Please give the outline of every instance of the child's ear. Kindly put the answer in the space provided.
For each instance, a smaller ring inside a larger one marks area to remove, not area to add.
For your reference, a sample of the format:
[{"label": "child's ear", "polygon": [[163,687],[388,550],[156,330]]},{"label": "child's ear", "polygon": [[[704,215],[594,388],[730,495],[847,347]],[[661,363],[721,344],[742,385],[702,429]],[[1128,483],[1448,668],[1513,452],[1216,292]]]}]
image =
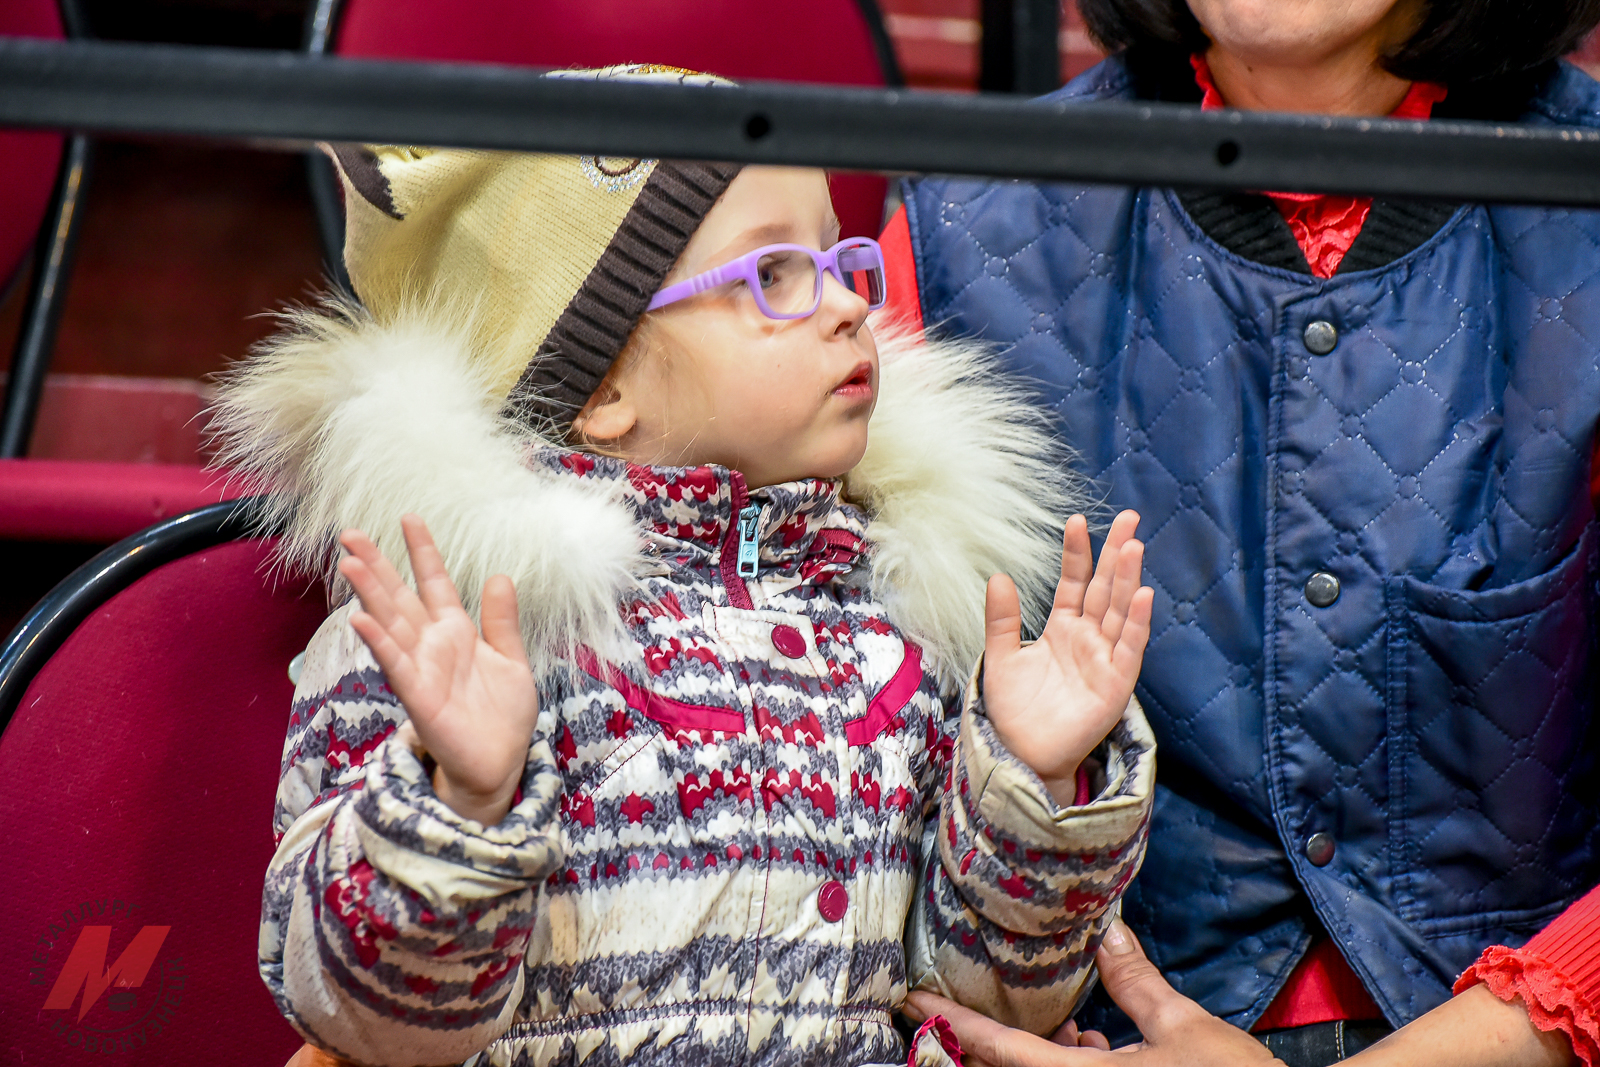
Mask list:
[{"label": "child's ear", "polygon": [[638,412],[630,400],[609,383],[604,383],[600,393],[596,394],[574,420],[572,427],[573,435],[591,444],[600,445],[618,442],[633,430],[638,421]]}]

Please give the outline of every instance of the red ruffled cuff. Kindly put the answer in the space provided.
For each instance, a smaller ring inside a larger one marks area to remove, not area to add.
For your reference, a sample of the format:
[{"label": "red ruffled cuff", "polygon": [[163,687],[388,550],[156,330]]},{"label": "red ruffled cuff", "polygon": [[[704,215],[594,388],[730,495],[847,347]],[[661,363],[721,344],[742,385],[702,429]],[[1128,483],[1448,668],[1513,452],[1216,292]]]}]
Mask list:
[{"label": "red ruffled cuff", "polygon": [[1561,1030],[1572,1043],[1575,1054],[1584,1067],[1595,1067],[1600,1061],[1600,1021],[1588,996],[1571,981],[1565,973],[1540,956],[1525,949],[1516,950],[1493,945],[1457,980],[1453,992],[1459,994],[1480,983],[1505,1002],[1521,996],[1534,1026],[1543,1031]]}]

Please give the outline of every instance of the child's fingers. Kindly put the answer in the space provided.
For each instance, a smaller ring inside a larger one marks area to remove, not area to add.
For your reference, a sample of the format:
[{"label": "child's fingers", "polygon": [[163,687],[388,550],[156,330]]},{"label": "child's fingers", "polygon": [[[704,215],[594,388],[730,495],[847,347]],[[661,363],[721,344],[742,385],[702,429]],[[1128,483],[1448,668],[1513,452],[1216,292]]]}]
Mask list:
[{"label": "child's fingers", "polygon": [[[340,537],[340,543],[354,558],[366,565],[381,588],[386,591],[396,613],[408,620],[413,629],[419,633],[428,620],[426,609],[389,560],[363,531],[348,528]],[[384,625],[389,625],[387,620],[380,618]]]},{"label": "child's fingers", "polygon": [[1015,583],[1005,574],[995,574],[988,582],[985,601],[985,652],[992,667],[996,660],[1003,659],[1020,648],[1022,618],[1019,598]]},{"label": "child's fingers", "polygon": [[[356,591],[362,609],[384,629],[402,651],[409,655],[421,638],[422,628],[400,609],[393,596],[372,573],[362,560],[351,556],[340,561],[339,570],[349,580]],[[408,588],[403,591],[415,606],[421,607]]]},{"label": "child's fingers", "polygon": [[362,561],[372,572],[376,580],[392,592],[404,587],[404,582],[392,564],[365,532],[355,528],[344,530],[339,539],[341,546],[353,557]]},{"label": "child's fingers", "polygon": [[1096,621],[1102,619],[1110,603],[1116,566],[1123,545],[1133,537],[1138,525],[1139,517],[1135,511],[1125,510],[1116,516],[1109,531],[1093,576],[1086,591],[1083,608],[1083,615]]},{"label": "child's fingers", "polygon": [[352,586],[365,612],[373,617],[384,629],[392,631],[400,627],[405,628],[408,632],[412,630],[403,614],[399,610],[391,593],[363,559],[355,556],[348,556],[338,562],[338,571]]},{"label": "child's fingers", "polygon": [[1112,652],[1112,667],[1123,678],[1136,679],[1142,664],[1142,658],[1150,636],[1154,592],[1149,586],[1142,586],[1134,594],[1118,641]]},{"label": "child's fingers", "polygon": [[1140,574],[1142,566],[1143,544],[1136,539],[1124,543],[1116,559],[1111,600],[1101,624],[1101,633],[1113,645],[1119,640],[1128,612],[1132,597],[1140,586]]},{"label": "child's fingers", "polygon": [[1088,534],[1086,517],[1074,514],[1067,522],[1064,530],[1061,570],[1053,605],[1054,610],[1064,610],[1075,615],[1082,611],[1086,589],[1093,573],[1093,556]]},{"label": "child's fingers", "polygon": [[509,577],[503,574],[490,577],[483,588],[480,616],[482,633],[485,641],[500,654],[516,662],[527,664],[527,655],[521,632],[516,591]]},{"label": "child's fingers", "polygon": [[410,656],[372,616],[362,610],[351,614],[350,623],[372,652],[374,658],[390,683],[399,692],[406,692],[415,680],[415,668]]},{"label": "child's fingers", "polygon": [[402,516],[401,523],[420,597],[430,616],[436,619],[443,612],[462,609],[459,595],[446,569],[442,556],[421,517],[413,513]]}]

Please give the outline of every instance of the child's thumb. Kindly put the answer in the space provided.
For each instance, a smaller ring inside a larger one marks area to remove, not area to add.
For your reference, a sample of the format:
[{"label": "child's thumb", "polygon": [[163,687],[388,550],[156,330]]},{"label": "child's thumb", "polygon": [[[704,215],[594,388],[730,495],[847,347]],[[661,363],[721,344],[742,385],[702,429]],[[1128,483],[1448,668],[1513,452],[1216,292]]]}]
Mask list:
[{"label": "child's thumb", "polygon": [[988,581],[985,600],[985,654],[990,660],[1007,655],[1021,646],[1021,614],[1019,597],[1015,584],[1006,574],[996,574]]},{"label": "child's thumb", "polygon": [[498,652],[510,659],[526,664],[528,660],[521,632],[516,591],[510,578],[503,574],[490,577],[484,586],[480,612],[480,626],[485,641]]}]

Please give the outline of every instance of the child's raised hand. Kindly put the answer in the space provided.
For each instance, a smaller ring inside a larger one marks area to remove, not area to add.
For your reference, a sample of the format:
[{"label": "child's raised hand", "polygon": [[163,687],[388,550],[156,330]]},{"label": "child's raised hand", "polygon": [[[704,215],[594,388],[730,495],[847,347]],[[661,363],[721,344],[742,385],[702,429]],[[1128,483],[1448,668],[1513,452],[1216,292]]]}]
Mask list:
[{"label": "child's raised hand", "polygon": [[1010,752],[1034,770],[1061,804],[1073,802],[1078,766],[1116,724],[1131,697],[1150,630],[1153,590],[1140,585],[1143,545],[1132,537],[1139,521],[1136,512],[1124,511],[1115,518],[1095,568],[1084,516],[1075,516],[1066,524],[1061,574],[1049,619],[1037,642],[1025,647],[1021,643],[1021,613],[1016,587],[1007,576],[997,575],[989,581],[986,600],[986,643],[983,692],[988,717]]},{"label": "child's raised hand", "polygon": [[439,798],[460,815],[492,826],[505,817],[521,778],[538,711],[537,693],[520,632],[515,588],[505,575],[492,576],[484,586],[481,604],[482,635],[463,607],[440,554],[420,516],[405,515],[402,526],[418,591],[414,593],[365,533],[347,529],[339,541],[350,554],[339,562],[339,572],[353,585],[363,608],[351,616],[351,624],[370,649],[436,766],[433,783]]}]

